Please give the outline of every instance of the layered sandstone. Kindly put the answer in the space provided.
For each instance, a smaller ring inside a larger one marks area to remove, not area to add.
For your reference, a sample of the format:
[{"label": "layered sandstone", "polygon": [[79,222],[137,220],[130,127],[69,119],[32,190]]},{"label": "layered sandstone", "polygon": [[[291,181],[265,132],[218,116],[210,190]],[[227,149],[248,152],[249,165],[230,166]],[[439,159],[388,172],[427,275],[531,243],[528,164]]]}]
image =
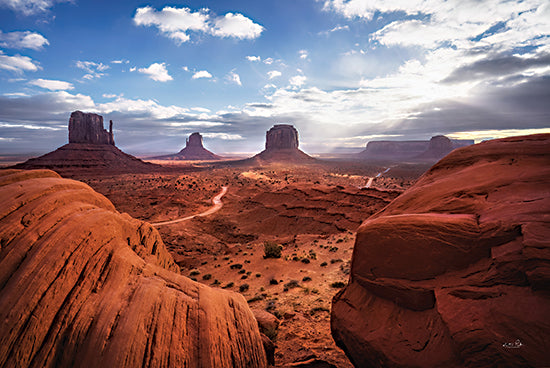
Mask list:
[{"label": "layered sandstone", "polygon": [[497,140],[455,150],[434,166],[413,186],[382,211],[370,217],[359,228],[353,255],[349,286],[334,297],[331,320],[333,336],[357,367],[367,367],[550,366],[550,324],[547,318],[550,308],[550,216],[550,135],[536,135]]},{"label": "layered sandstone", "polygon": [[186,141],[186,145],[181,151],[174,155],[166,155],[155,157],[152,159],[165,160],[202,160],[206,161],[217,160],[223,159],[221,157],[204,148],[203,143],[203,138],[201,134],[197,132],[190,135]]},{"label": "layered sandstone", "polygon": [[0,325],[0,367],[72,367],[76,366],[111,367],[266,367],[266,359],[256,321],[245,300],[240,294],[210,288],[178,274],[178,269],[165,247],[158,233],[151,225],[117,212],[110,201],[81,182],[61,178],[56,173],[46,170],[30,171],[0,170]]},{"label": "layered sandstone", "polygon": [[113,128],[113,123],[111,119],[108,132],[103,128],[103,118],[101,115],[90,113],[84,113],[80,111],[75,111],[71,113],[69,121],[69,143],[103,144],[114,145]]}]

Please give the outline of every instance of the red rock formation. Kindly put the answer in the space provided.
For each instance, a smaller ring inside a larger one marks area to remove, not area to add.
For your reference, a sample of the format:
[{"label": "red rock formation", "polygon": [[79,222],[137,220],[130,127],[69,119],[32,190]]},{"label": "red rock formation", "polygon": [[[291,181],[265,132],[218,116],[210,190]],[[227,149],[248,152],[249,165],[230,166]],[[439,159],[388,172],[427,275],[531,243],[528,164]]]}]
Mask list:
[{"label": "red rock formation", "polygon": [[166,155],[155,157],[152,159],[165,160],[202,160],[204,161],[219,160],[223,158],[205,149],[203,145],[203,139],[201,134],[197,132],[192,133],[186,141],[186,146],[178,153],[174,155]]},{"label": "red rock formation", "polygon": [[264,161],[271,162],[306,163],[315,162],[314,158],[308,155],[299,149],[298,132],[292,125],[280,124],[273,126],[270,130],[266,132],[266,139],[265,150],[245,162],[251,161],[255,161],[260,164]]},{"label": "red rock formation", "polygon": [[151,225],[117,212],[110,201],[81,182],[60,178],[55,172],[45,170],[34,171],[0,170],[0,306],[0,367],[71,367],[78,366],[101,367],[266,367],[266,359],[256,321],[244,298],[240,294],[207,287],[178,274],[178,269],[165,247],[158,233]]},{"label": "red rock formation", "polygon": [[550,312],[550,251],[550,135],[536,135],[497,140],[455,150],[434,166],[413,186],[382,211],[370,217],[359,227],[353,256],[349,286],[334,297],[331,320],[334,338],[357,367],[489,367],[550,366],[550,324],[547,319]]},{"label": "red rock formation", "polygon": [[112,129],[112,119],[110,122],[109,133],[103,127],[103,117],[99,115],[91,113],[84,113],[80,111],[76,111],[71,114],[69,121],[69,143],[105,144],[114,145],[114,139]]},{"label": "red rock formation", "polygon": [[53,151],[39,157],[30,159],[23,163],[13,166],[17,169],[51,169],[64,175],[85,170],[89,170],[97,172],[106,172],[110,171],[121,172],[148,172],[154,169],[162,169],[160,165],[150,164],[123,152],[115,146],[112,129],[112,120],[108,132],[103,129],[103,116],[76,111],[71,114],[69,122],[69,143]]}]

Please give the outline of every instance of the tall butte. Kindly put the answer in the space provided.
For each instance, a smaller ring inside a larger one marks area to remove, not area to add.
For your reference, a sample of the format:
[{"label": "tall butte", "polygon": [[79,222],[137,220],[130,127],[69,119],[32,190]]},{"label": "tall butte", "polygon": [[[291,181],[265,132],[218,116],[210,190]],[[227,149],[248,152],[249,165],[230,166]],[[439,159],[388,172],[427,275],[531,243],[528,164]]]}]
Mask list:
[{"label": "tall butte", "polygon": [[15,168],[22,169],[51,169],[64,174],[73,173],[83,170],[124,171],[148,171],[162,166],[147,163],[123,152],[114,145],[113,123],[111,119],[108,131],[104,129],[102,116],[94,113],[84,113],[80,111],[73,111],[69,120],[69,143],[52,152],[39,157],[30,159],[23,163],[16,165]]},{"label": "tall butte", "polygon": [[265,150],[253,157],[251,160],[273,162],[290,162],[294,163],[305,162],[312,162],[316,160],[299,149],[299,141],[298,132],[292,125],[284,124],[278,124],[273,126],[270,130],[266,132],[266,139]]},{"label": "tall butte", "polygon": [[215,160],[219,160],[223,158],[204,148],[203,143],[203,138],[201,134],[197,132],[190,135],[186,141],[186,146],[179,152],[177,154],[154,157],[154,159],[165,160],[202,160],[206,161]]}]

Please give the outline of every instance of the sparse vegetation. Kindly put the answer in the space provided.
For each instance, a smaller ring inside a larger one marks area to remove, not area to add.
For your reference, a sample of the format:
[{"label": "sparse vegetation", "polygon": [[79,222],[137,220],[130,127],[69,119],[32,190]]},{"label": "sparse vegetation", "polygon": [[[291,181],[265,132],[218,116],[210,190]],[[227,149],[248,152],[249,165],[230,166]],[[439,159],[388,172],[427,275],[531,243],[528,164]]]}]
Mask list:
[{"label": "sparse vegetation", "polygon": [[211,274],[207,274],[203,275],[202,279],[205,280],[209,280],[213,277],[212,276]]},{"label": "sparse vegetation", "polygon": [[322,267],[326,267],[328,265],[327,262],[323,262],[319,265]]},{"label": "sparse vegetation", "polygon": [[277,285],[278,283],[278,282],[275,278],[271,278],[269,282],[271,285]]},{"label": "sparse vegetation", "polygon": [[230,288],[234,286],[234,283],[233,282],[229,282],[229,283],[222,287],[223,288],[225,289]]},{"label": "sparse vegetation", "polygon": [[191,270],[189,274],[191,276],[196,276],[200,274],[200,271],[195,269],[193,270]]},{"label": "sparse vegetation", "polygon": [[239,286],[239,290],[240,292],[244,292],[248,290],[249,289],[249,285],[247,284],[243,284]]},{"label": "sparse vegetation", "polygon": [[234,269],[242,269],[243,265],[241,264],[233,264],[229,266],[231,267],[229,268]]},{"label": "sparse vegetation", "polygon": [[346,286],[346,283],[338,281],[336,282],[334,282],[330,284],[331,287],[336,288],[342,288]]},{"label": "sparse vegetation", "polygon": [[279,245],[274,242],[270,241],[265,241],[264,244],[264,258],[281,258],[282,252],[282,246]]}]

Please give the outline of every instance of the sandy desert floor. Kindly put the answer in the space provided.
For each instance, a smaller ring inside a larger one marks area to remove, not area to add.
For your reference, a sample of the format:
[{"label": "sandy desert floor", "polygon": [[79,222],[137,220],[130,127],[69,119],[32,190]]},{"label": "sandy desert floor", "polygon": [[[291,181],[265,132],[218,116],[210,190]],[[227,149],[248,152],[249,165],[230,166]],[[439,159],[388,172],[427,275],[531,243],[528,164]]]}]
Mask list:
[{"label": "sandy desert floor", "polygon": [[[205,163],[197,164],[181,163],[182,170],[162,173],[106,175],[72,174],[73,178],[84,181],[111,200],[119,211],[152,223],[163,222],[196,214],[208,210],[212,205],[211,199],[226,185],[227,193],[222,197],[223,207],[213,214],[157,227],[167,247],[180,267],[181,273],[201,283],[242,293],[252,309],[267,310],[281,319],[280,328],[270,336],[276,343],[276,367],[315,357],[341,367],[352,367],[345,355],[333,342],[330,331],[330,310],[332,297],[347,283],[356,227],[370,215],[382,209],[408,187],[427,169],[427,165],[408,165],[392,166],[388,172],[374,180],[370,188],[364,188],[369,179],[389,166],[339,162],[327,162],[307,166],[285,166],[277,164],[260,167],[220,166],[212,167]],[[281,258],[264,258],[264,244],[267,240],[282,246]]]}]

